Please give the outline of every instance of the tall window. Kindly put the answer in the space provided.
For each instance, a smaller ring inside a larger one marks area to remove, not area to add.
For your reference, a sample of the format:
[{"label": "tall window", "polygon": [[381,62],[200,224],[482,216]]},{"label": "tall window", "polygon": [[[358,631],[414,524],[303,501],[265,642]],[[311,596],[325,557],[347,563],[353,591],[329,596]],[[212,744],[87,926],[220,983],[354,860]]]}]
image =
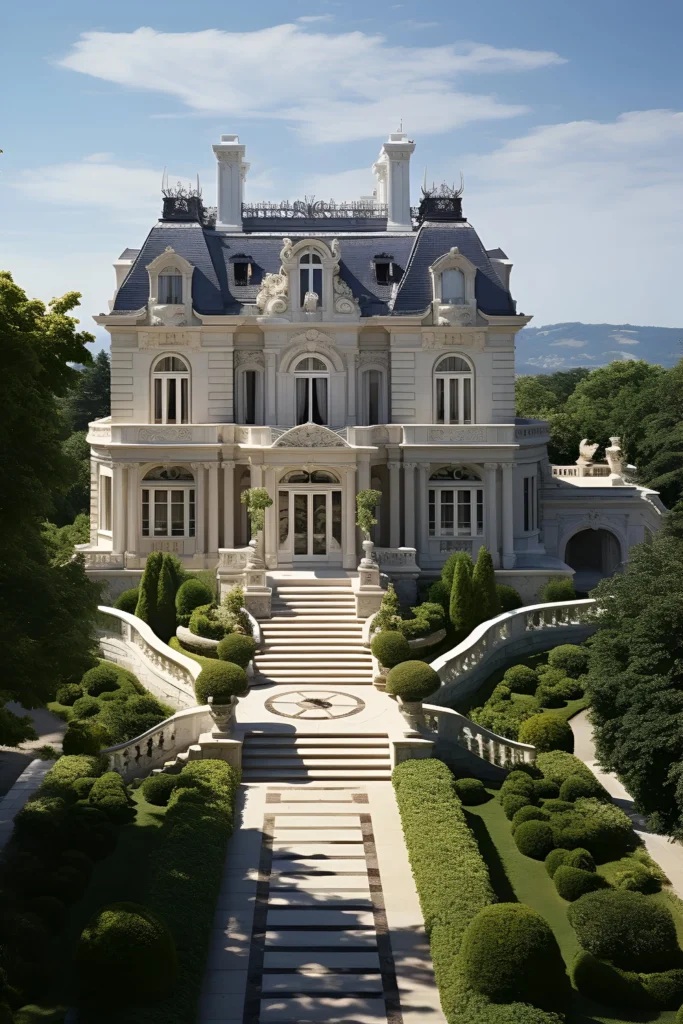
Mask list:
[{"label": "tall window", "polygon": [[380,370],[373,369],[363,372],[363,397],[365,409],[365,416],[364,421],[366,425],[375,425],[384,422],[382,415],[383,410],[382,393],[382,380],[383,376]]},{"label": "tall window", "polygon": [[112,531],[112,477],[108,474],[100,473],[99,514],[99,529],[108,532]]},{"label": "tall window", "polygon": [[471,367],[464,359],[454,356],[449,356],[439,362],[435,369],[435,419],[437,423],[455,424],[460,423],[467,424],[473,422],[473,376]]},{"label": "tall window", "polygon": [[323,289],[322,262],[320,256],[313,252],[307,252],[302,255],[299,262],[300,272],[300,305],[303,307],[306,292],[315,292],[318,297],[318,305],[322,307],[323,301]]},{"label": "tall window", "polygon": [[447,467],[432,474],[428,493],[429,533],[430,537],[472,537],[482,535],[484,528],[483,490],[480,479],[475,474],[467,470],[453,467]]},{"label": "tall window", "polygon": [[168,304],[179,305],[183,303],[182,286],[183,282],[182,275],[176,272],[170,271],[160,273],[158,280],[158,303],[162,305]]},{"label": "tall window", "polygon": [[532,531],[537,528],[536,501],[536,479],[534,475],[530,477],[525,477],[523,482],[524,490],[524,528],[525,532]]},{"label": "tall window", "polygon": [[465,302],[465,278],[463,272],[458,269],[447,269],[442,272],[441,279],[441,301],[445,304],[461,304]]},{"label": "tall window", "polygon": [[165,356],[158,360],[153,369],[153,389],[154,423],[163,424],[189,423],[189,368],[185,361],[176,356]]},{"label": "tall window", "polygon": [[314,357],[307,357],[299,361],[295,368],[295,379],[296,425],[310,422],[324,425],[328,424],[328,383],[329,375],[327,365],[321,360]]},{"label": "tall window", "polygon": [[141,491],[142,533],[143,537],[170,538],[195,537],[196,517],[194,479],[190,472],[182,467],[157,467],[146,474]]}]

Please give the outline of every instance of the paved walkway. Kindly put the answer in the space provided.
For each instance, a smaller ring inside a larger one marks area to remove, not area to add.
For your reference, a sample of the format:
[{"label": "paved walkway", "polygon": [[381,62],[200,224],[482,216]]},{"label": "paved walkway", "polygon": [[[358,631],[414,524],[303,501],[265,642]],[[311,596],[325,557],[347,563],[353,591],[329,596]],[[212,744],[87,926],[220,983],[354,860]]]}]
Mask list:
[{"label": "paved walkway", "polygon": [[2,849],[11,836],[15,815],[22,809],[28,798],[39,788],[47,771],[54,765],[54,761],[36,759],[31,761],[7,793],[0,800],[0,849]]},{"label": "paved walkway", "polygon": [[650,856],[658,863],[669,879],[673,890],[679,898],[683,899],[683,845],[664,836],[652,833],[647,830],[643,816],[634,811],[632,799],[615,774],[602,771],[596,762],[596,755],[592,729],[586,710],[570,720],[575,739],[575,753],[593,772],[612,797],[615,803],[623,809],[633,821],[634,829],[642,840]]},{"label": "paved walkway", "polygon": [[17,747],[0,746],[0,795],[8,793],[18,778],[34,759],[36,749],[48,744],[61,749],[62,738],[67,727],[66,723],[46,709],[27,710],[15,702],[8,702],[7,709],[18,715],[30,715],[38,736],[37,740],[26,742]]},{"label": "paved walkway", "polygon": [[391,783],[362,782],[345,785],[310,783],[283,785],[256,784],[242,787],[241,825],[229,845],[201,1003],[199,1024],[278,1024],[295,1021],[366,1024],[445,1024],[434,981],[429,951]]}]

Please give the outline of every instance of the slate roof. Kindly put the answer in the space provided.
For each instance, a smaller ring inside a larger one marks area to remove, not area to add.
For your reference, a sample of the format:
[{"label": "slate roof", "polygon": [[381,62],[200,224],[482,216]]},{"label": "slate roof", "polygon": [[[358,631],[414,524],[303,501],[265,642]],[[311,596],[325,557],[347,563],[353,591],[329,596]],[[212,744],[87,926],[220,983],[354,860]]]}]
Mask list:
[{"label": "slate roof", "polygon": [[[422,314],[431,303],[431,283],[428,266],[455,246],[477,266],[475,290],[479,308],[485,313],[501,315],[515,314],[514,303],[502,285],[474,229],[465,221],[424,223],[412,234],[388,234],[382,230],[346,235],[325,225],[326,231],[311,231],[311,236],[327,239],[338,236],[341,255],[340,274],[358,300],[362,316]],[[282,234],[252,232],[238,236],[220,233],[197,222],[162,222],[151,230],[140,250],[125,249],[135,261],[117,295],[114,312],[137,310],[147,304],[149,288],[146,266],[169,246],[195,266],[192,287],[194,308],[202,315],[239,315],[247,305],[253,307],[264,274],[279,272],[283,238],[292,233],[292,227],[281,228]],[[379,285],[375,278],[373,257],[388,253],[404,272],[399,285],[393,310],[389,306],[393,285]],[[234,257],[247,254],[252,262],[252,277],[249,286],[235,286]]]}]

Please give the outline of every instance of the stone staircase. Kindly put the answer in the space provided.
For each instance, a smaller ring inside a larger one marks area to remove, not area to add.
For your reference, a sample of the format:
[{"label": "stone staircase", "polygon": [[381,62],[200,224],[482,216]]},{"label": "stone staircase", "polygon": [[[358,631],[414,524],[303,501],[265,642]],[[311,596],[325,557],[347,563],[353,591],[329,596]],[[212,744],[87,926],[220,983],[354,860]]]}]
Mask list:
[{"label": "stone staircase", "polygon": [[370,652],[362,645],[362,622],[356,618],[354,598],[350,578],[339,578],[300,580],[278,583],[272,599],[272,617],[261,623],[265,649],[254,658],[258,675],[256,682],[317,686],[370,685],[372,681],[372,662]]},{"label": "stone staircase", "polygon": [[242,757],[242,782],[343,781],[386,781],[391,779],[390,749],[387,733],[377,733],[285,732],[279,733],[254,731],[244,734]]}]

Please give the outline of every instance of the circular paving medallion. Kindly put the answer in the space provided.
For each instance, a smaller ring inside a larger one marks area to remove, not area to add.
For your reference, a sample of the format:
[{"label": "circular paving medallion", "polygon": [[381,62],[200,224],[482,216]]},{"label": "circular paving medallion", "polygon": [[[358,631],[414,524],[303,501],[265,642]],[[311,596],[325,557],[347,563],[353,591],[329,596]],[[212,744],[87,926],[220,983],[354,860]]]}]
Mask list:
[{"label": "circular paving medallion", "polygon": [[358,697],[344,693],[327,690],[294,690],[272,696],[265,703],[265,708],[272,713],[287,718],[309,720],[327,720],[348,717],[365,709],[365,703]]}]

